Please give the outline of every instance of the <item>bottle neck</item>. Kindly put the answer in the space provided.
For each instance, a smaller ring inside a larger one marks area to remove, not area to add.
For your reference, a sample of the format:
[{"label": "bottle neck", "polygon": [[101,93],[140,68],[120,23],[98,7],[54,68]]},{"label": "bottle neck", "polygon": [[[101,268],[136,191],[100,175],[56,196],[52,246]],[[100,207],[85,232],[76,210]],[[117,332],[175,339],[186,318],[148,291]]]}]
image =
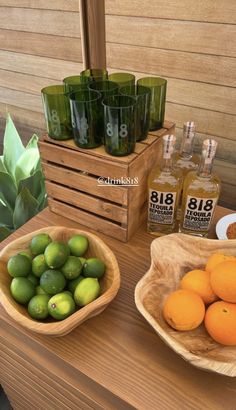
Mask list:
[{"label": "bottle neck", "polygon": [[202,154],[200,166],[198,171],[198,175],[201,177],[208,178],[211,176],[212,170],[213,162],[215,155],[217,146],[217,142],[213,139],[207,139],[203,141]]},{"label": "bottle neck", "polygon": [[187,159],[191,159],[193,155],[193,146],[194,136],[194,132],[190,131],[185,131],[183,135],[182,144],[181,143],[180,154],[181,158]]},{"label": "bottle neck", "polygon": [[209,159],[202,156],[201,160],[197,174],[201,177],[208,178],[211,176],[212,172],[213,162],[213,157],[210,161]]},{"label": "bottle neck", "polygon": [[169,157],[171,158],[166,158],[164,157],[162,158],[161,169],[163,172],[171,172],[173,167],[173,163],[172,156]]}]

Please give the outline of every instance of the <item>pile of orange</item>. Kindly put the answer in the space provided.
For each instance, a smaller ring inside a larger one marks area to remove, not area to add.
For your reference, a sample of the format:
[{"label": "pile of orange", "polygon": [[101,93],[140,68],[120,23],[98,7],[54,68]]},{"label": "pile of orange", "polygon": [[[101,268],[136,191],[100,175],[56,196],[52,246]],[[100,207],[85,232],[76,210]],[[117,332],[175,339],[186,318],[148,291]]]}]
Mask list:
[{"label": "pile of orange", "polygon": [[171,293],[165,301],[163,309],[163,315],[168,324],[174,329],[182,331],[192,330],[198,327],[204,321],[206,329],[211,337],[220,344],[227,345],[236,345],[236,257],[225,255],[221,253],[214,253],[208,259],[204,270],[196,269],[185,274],[180,282],[180,289]]}]

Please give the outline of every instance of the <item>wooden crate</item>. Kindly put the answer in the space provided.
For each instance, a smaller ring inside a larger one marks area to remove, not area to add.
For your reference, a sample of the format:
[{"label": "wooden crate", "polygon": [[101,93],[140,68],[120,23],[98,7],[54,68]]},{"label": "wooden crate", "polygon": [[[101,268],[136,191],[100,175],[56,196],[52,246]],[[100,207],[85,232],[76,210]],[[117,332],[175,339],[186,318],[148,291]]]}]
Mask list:
[{"label": "wooden crate", "polygon": [[[163,129],[150,133],[147,139],[136,144],[135,152],[125,157],[113,157],[106,153],[103,146],[92,150],[81,149],[76,146],[73,140],[61,141],[50,139],[47,135],[43,136],[39,144],[48,197],[49,208],[57,214],[65,216],[95,230],[116,238],[124,242],[128,241],[146,217],[147,177],[149,172],[160,159],[161,151],[161,136],[175,132],[175,124],[166,121]],[[99,184],[98,177],[114,179],[123,179],[123,183],[127,178],[135,182],[138,178],[138,186],[132,186]]]}]

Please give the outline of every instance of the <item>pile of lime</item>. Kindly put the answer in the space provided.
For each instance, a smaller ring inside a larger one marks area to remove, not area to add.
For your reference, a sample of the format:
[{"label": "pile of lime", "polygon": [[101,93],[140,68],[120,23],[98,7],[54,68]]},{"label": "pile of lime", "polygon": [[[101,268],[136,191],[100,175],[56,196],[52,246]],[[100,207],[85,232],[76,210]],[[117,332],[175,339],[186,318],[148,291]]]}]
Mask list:
[{"label": "pile of lime", "polygon": [[46,233],[41,233],[33,237],[29,245],[29,249],[22,251],[8,259],[7,269],[12,279],[10,287],[11,294],[15,301],[21,304],[28,306],[28,313],[33,319],[42,320],[51,317],[57,320],[63,320],[75,312],[77,308],[80,308],[90,303],[98,297],[101,293],[101,288],[99,280],[105,273],[106,267],[103,261],[95,257],[89,258],[85,258],[89,245],[87,237],[80,235],[75,235],[71,237],[67,243],[60,241],[53,241],[51,237]]}]

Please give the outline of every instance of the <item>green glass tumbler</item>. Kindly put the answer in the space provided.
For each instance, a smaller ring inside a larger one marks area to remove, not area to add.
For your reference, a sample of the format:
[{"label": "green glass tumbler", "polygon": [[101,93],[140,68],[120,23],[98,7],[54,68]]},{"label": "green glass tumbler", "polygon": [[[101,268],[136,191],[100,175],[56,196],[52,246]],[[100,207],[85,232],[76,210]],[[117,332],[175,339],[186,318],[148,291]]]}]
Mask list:
[{"label": "green glass tumbler", "polygon": [[108,79],[111,81],[116,82],[119,86],[120,87],[124,87],[131,86],[135,84],[135,77],[133,74],[129,73],[121,72],[117,72],[119,73],[115,73],[109,74]]},{"label": "green glass tumbler", "polygon": [[89,82],[100,81],[102,81],[108,79],[108,71],[105,69],[99,69],[93,68],[95,69],[89,69],[83,70],[80,74],[81,77],[83,82],[83,79],[89,79]]},{"label": "green glass tumbler", "polygon": [[146,139],[149,129],[150,114],[150,110],[151,92],[149,88],[142,86],[138,85],[129,86],[120,88],[120,93],[123,95],[129,95],[135,98],[137,103],[136,106],[135,129],[135,133],[136,141],[140,141]]},{"label": "green glass tumbler", "polygon": [[100,127],[101,119],[101,111],[100,107],[101,103],[101,94],[97,91],[87,89],[89,90],[82,90],[74,92],[69,94],[71,111],[71,120],[74,138],[76,145],[82,148],[96,148],[102,144],[102,131]]},{"label": "green glass tumbler", "polygon": [[68,95],[65,91],[63,85],[53,85],[43,88],[41,91],[44,111],[47,129],[48,134],[50,138],[58,140],[66,140],[72,138],[72,133],[71,120],[69,100]]},{"label": "green glass tumbler", "polygon": [[124,156],[128,155],[134,151],[135,145],[135,110],[136,102],[135,98],[130,96],[118,95],[113,95],[115,96],[110,96],[103,100],[104,112],[104,119],[105,141],[105,148],[108,153],[114,156]]},{"label": "green glass tumbler", "polygon": [[70,76],[63,79],[63,80],[65,91],[66,92],[80,91],[82,89],[87,89],[88,86],[90,82],[89,77],[85,77],[83,78],[79,75],[75,75],[77,76]]},{"label": "green glass tumbler", "polygon": [[151,92],[150,120],[150,130],[157,130],[162,128],[164,124],[165,109],[166,95],[167,84],[167,80],[159,77],[145,77],[138,80],[137,83],[139,85],[144,86],[149,88]]},{"label": "green glass tumbler", "polygon": [[101,81],[90,83],[89,88],[89,89],[99,91],[102,97],[101,99],[100,110],[101,114],[100,115],[100,121],[101,119],[100,125],[103,137],[103,143],[105,142],[105,138],[104,121],[104,108],[102,104],[102,100],[107,97],[113,95],[118,94],[118,84],[111,81],[105,80],[106,81]]}]

